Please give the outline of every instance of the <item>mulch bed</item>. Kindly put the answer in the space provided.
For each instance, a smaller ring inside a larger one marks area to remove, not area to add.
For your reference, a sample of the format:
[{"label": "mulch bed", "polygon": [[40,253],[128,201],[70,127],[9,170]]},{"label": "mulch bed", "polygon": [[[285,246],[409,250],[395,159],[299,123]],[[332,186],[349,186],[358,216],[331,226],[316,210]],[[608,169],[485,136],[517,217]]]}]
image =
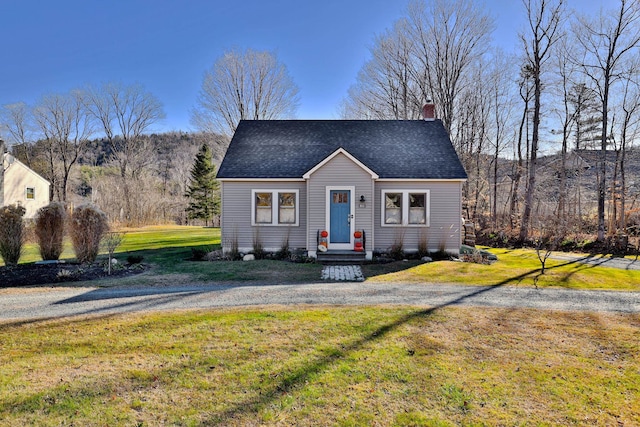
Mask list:
[{"label": "mulch bed", "polygon": [[0,267],[0,287],[12,287],[34,285],[59,284],[64,282],[87,281],[109,277],[114,278],[126,277],[144,272],[148,267],[140,263],[129,266],[117,266],[112,269],[111,276],[105,271],[105,267],[102,263],[86,264],[67,263],[45,264],[32,264],[19,264],[15,266],[4,266]]}]

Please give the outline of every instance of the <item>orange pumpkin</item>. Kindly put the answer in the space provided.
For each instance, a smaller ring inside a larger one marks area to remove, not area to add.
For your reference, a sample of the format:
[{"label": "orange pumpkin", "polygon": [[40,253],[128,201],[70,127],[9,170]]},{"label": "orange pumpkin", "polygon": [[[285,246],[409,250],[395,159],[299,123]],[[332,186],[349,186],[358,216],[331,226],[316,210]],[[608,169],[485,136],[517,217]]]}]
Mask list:
[{"label": "orange pumpkin", "polygon": [[328,232],[326,230],[322,230],[324,231],[320,231],[322,232],[320,233],[321,237],[326,237],[324,238],[328,237]]},{"label": "orange pumpkin", "polygon": [[360,231],[355,231],[354,233],[354,237],[357,238],[361,238],[362,236],[362,232]]}]

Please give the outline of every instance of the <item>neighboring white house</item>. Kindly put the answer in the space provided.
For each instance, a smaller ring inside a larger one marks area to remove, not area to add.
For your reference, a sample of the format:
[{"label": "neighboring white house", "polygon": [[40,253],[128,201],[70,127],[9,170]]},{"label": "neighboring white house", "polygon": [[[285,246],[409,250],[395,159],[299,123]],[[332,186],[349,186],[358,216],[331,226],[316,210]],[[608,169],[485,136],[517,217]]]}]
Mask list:
[{"label": "neighboring white house", "polygon": [[24,218],[33,218],[38,209],[49,204],[50,200],[50,183],[45,179],[29,168],[9,153],[4,153],[3,158],[3,172],[0,176],[3,180],[3,184],[0,189],[3,193],[0,199],[0,205],[7,205],[18,204],[24,207],[26,211]]},{"label": "neighboring white house", "polygon": [[424,120],[243,120],[239,124],[217,175],[221,185],[221,221],[223,250],[251,251],[256,241],[267,251],[277,251],[286,243],[289,248],[304,249],[313,257],[333,252],[356,251],[370,260],[374,251],[385,251],[400,243],[405,251],[416,251],[425,243],[432,252],[441,249],[455,253],[460,252],[462,186],[467,176],[441,121],[429,117]]}]

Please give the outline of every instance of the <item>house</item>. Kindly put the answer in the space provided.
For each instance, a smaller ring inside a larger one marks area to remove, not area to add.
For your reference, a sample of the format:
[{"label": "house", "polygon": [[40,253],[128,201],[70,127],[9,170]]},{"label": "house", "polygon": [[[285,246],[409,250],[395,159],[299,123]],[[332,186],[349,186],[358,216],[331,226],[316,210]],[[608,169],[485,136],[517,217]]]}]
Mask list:
[{"label": "house", "polygon": [[217,177],[221,184],[221,221],[223,250],[227,252],[235,248],[242,252],[250,252],[257,243],[267,251],[277,251],[286,244],[289,248],[303,249],[312,257],[335,251],[360,251],[369,260],[375,251],[387,251],[394,245],[402,244],[404,252],[417,251],[422,241],[432,252],[441,249],[458,254],[461,241],[461,210],[462,186],[467,177],[441,121],[431,117],[424,120],[244,120],[240,122],[218,171]]},{"label": "house", "polygon": [[3,183],[0,187],[0,206],[16,204],[23,206],[26,210],[24,218],[33,218],[38,210],[42,207],[48,205],[50,201],[50,183],[10,154],[5,152],[3,155],[3,166],[0,172],[0,179]]}]

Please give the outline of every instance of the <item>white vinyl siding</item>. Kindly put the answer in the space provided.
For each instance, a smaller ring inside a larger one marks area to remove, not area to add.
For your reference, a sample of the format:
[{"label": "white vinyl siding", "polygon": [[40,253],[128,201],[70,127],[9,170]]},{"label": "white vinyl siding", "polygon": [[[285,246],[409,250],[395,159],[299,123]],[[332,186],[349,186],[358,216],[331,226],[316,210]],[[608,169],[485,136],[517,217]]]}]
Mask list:
[{"label": "white vinyl siding", "polygon": [[[5,205],[9,205],[19,203],[27,210],[23,218],[34,218],[39,208],[49,205],[50,183],[8,153],[4,155],[6,169],[4,173],[4,201]],[[3,157],[0,153],[0,164],[2,161]]]}]

